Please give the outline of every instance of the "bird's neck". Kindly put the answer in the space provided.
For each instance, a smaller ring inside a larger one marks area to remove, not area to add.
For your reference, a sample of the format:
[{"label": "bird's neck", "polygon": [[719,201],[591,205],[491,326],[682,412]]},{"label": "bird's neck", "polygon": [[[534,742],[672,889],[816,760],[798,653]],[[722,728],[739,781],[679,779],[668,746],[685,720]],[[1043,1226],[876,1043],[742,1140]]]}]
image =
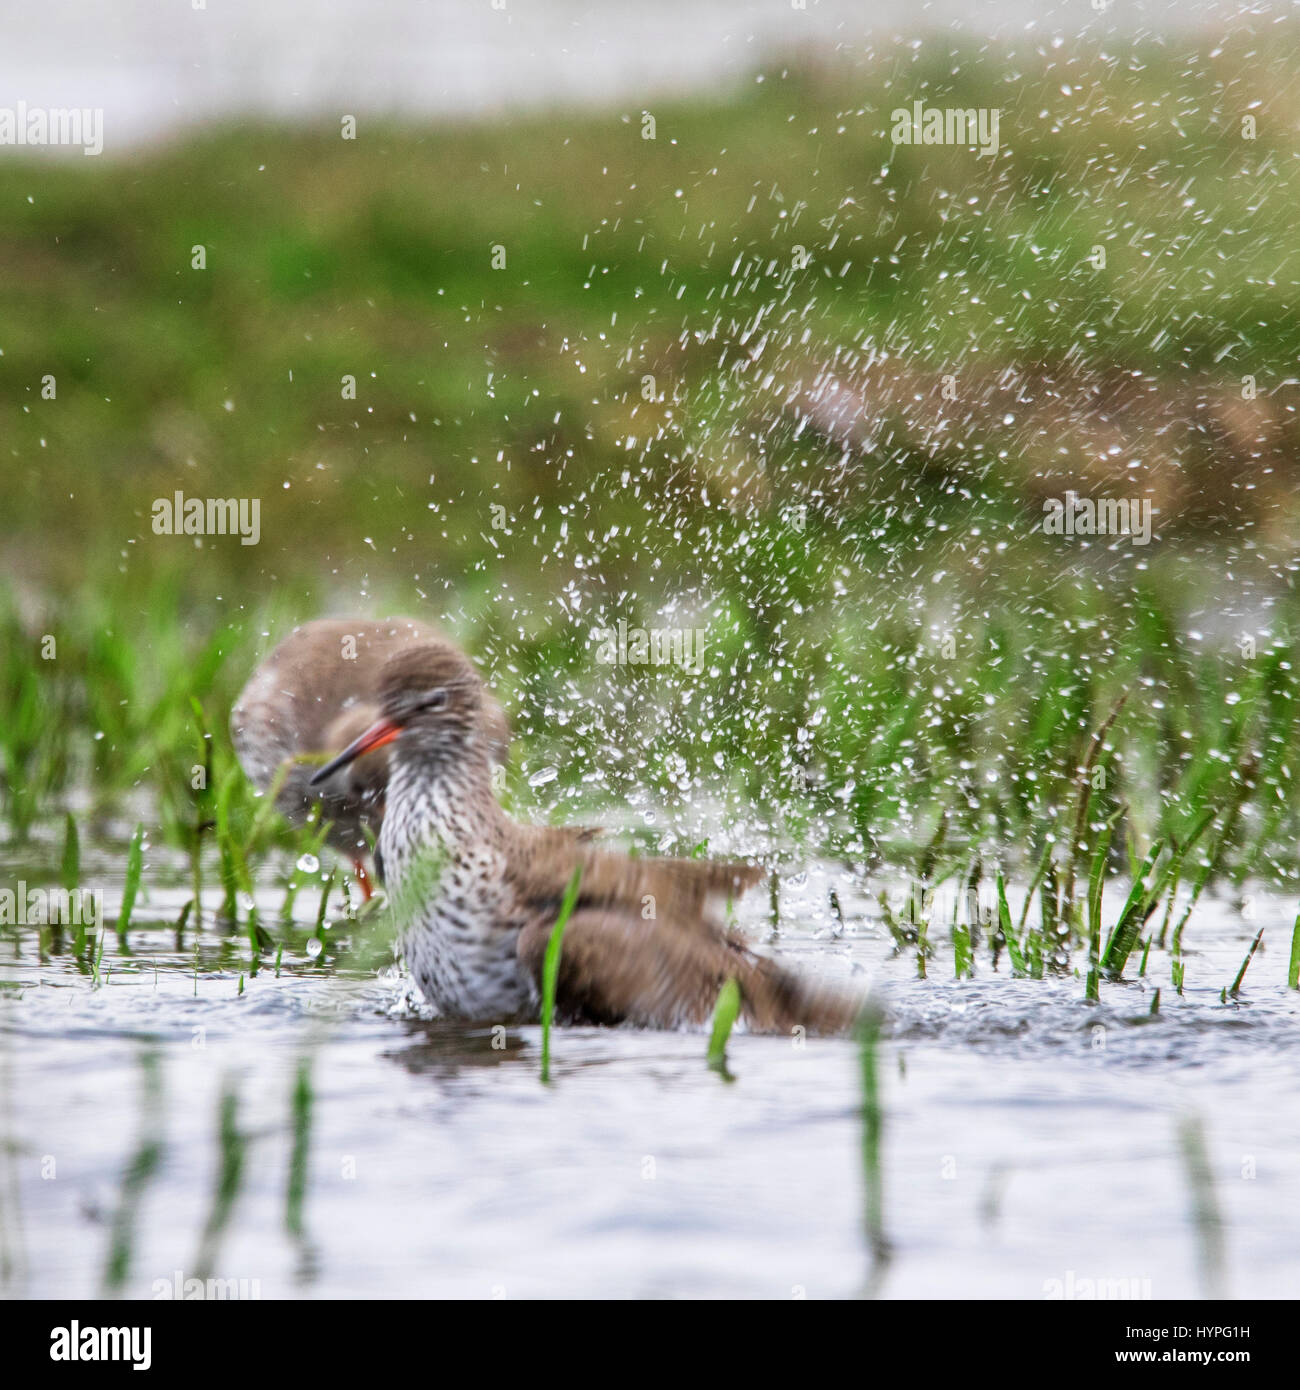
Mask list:
[{"label": "bird's neck", "polygon": [[395,746],[387,793],[382,835],[385,862],[409,858],[412,853],[436,849],[455,854],[467,848],[497,840],[505,817],[492,792],[490,763],[481,739],[475,738],[453,753],[434,757],[418,747],[403,750],[400,739]]}]

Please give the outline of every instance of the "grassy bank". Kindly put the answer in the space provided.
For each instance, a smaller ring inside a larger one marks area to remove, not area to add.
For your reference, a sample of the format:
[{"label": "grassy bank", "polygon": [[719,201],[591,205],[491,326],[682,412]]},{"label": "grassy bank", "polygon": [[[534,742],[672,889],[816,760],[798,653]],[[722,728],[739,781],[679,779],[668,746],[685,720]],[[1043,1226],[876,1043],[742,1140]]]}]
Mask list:
[{"label": "grassy bank", "polygon": [[[1131,873],[1161,894],[1200,877],[1294,881],[1297,864],[1293,365],[1300,351],[1293,227],[1300,102],[1288,77],[1300,48],[1295,31],[1085,49],[894,44],[861,64],[772,65],[733,93],[628,112],[536,115],[425,130],[362,120],[358,130],[228,127],[115,160],[1,163],[0,387],[8,402],[1,743],[7,861],[53,868],[69,809],[94,843],[123,845],[134,823],[223,876],[229,906],[268,853],[304,846],[264,816],[234,764],[225,729],[231,700],[262,653],[294,623],[322,612],[417,613],[447,623],[477,654],[517,725],[508,800],[531,817],[608,819],[649,845],[687,851],[708,840],[788,869],[811,854],[839,858],[861,875],[886,865],[925,882],[1005,871],[1039,891],[1042,921],[1087,944],[1089,876]],[[1155,501],[1154,542],[1042,535],[1041,499],[1069,489]],[[914,102],[1000,109],[1001,152],[889,143],[890,110]],[[154,535],[152,504],[175,493],[258,499],[260,542]],[[618,622],[703,633],[701,670],[602,664],[594,635]]]},{"label": "grassy bank", "polygon": [[[1293,220],[1300,105],[1287,78],[1300,51],[1295,31],[1271,25],[1268,33],[1059,49],[1047,41],[1007,48],[900,42],[859,63],[774,64],[731,93],[656,107],[651,141],[639,110],[534,116],[421,130],[362,119],[354,141],[325,119],[317,129],[233,126],[118,159],[1,162],[1,388],[9,404],[7,549],[31,572],[68,584],[88,557],[152,567],[150,502],[173,493],[260,497],[264,532],[252,575],[336,573],[349,586],[377,570],[458,578],[478,563],[530,570],[564,513],[616,574],[641,575],[645,551],[687,563],[694,547],[675,534],[705,486],[759,510],[801,499],[859,517],[906,482],[928,508],[964,485],[963,514],[1000,502],[1017,507],[1043,468],[1165,496],[1171,471],[1197,479],[1168,505],[1213,523],[1288,507],[1270,464],[1293,457],[1284,386],[1300,353],[1300,325],[1287,303],[1297,275]],[[890,110],[913,102],[999,109],[1001,150],[991,160],[965,148],[890,144]],[[221,546],[193,559],[195,594],[250,575],[248,555]],[[1173,450],[1164,407],[1186,425],[1217,401],[1198,437]],[[518,522],[510,547],[484,543],[493,503]],[[1107,416],[1118,412],[1124,455],[1108,455]],[[817,401],[833,380],[849,421]],[[1255,377],[1260,405],[1240,401],[1243,375]],[[636,545],[611,543],[613,524],[634,530]]]}]

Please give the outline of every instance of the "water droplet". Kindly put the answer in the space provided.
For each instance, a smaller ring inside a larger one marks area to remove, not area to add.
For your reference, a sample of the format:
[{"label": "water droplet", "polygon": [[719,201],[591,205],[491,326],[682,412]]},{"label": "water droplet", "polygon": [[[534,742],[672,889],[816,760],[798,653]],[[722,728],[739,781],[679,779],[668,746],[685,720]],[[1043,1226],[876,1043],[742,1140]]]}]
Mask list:
[{"label": "water droplet", "polygon": [[296,867],[300,870],[306,873],[315,873],[320,867],[319,861],[316,856],[309,853],[305,853],[298,859]]}]

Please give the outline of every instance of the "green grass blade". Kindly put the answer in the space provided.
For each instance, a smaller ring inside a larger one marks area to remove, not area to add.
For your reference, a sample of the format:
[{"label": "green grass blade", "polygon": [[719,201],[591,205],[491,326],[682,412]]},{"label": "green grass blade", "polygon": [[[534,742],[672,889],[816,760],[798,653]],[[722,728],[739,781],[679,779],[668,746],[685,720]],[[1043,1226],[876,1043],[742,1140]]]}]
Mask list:
[{"label": "green grass blade", "polygon": [[1162,950],[1165,946],[1182,878],[1183,864],[1186,856],[1212,821],[1216,813],[1213,809],[1205,809],[1194,824],[1187,837],[1175,843],[1175,851],[1167,868],[1167,877],[1170,883],[1167,906],[1157,943]]},{"label": "green grass blade", "polygon": [[556,992],[564,931],[577,900],[582,874],[582,865],[575,869],[566,889],[559,913],[547,944],[543,965],[541,1013],[542,1035],[541,1078],[545,1084],[550,1081],[550,1045]]},{"label": "green grass blade", "polygon": [[1033,876],[1026,891],[1017,928],[1018,932],[1023,932],[1025,927],[1033,897],[1043,880],[1047,872],[1053,847],[1053,842],[1049,839],[1045,844]]},{"label": "green grass blade", "polygon": [[127,949],[127,934],[142,875],[144,830],[143,823],[137,823],[128,848],[124,886],[117,926],[117,936],[122,950]]},{"label": "green grass blade", "polygon": [[70,892],[77,888],[80,876],[80,854],[78,829],[73,815],[70,811],[65,818],[65,834],[61,865],[61,885]]},{"label": "green grass blade", "polygon": [[741,1011],[741,993],[737,980],[733,977],[726,980],[720,989],[715,1006],[707,1057],[709,1067],[726,1075],[726,1049],[728,1040]]},{"label": "green grass blade", "polygon": [[1264,930],[1262,926],[1253,941],[1236,977],[1228,992],[1231,997],[1236,997],[1239,992],[1249,965],[1260,944]]},{"label": "green grass blade", "polygon": [[320,940],[324,925],[329,898],[334,885],[337,870],[332,868],[327,878],[323,881],[316,919],[315,932],[317,939]]},{"label": "green grass blade", "polygon": [[1013,972],[1016,976],[1024,976],[1026,972],[1025,960],[1015,933],[1007,900],[1003,872],[999,870],[996,880],[996,889],[999,923],[1012,964]]},{"label": "green grass blade", "polygon": [[1127,702],[1131,691],[1124,689],[1108,715],[1092,735],[1084,761],[1078,769],[1075,779],[1078,791],[1074,823],[1065,868],[1065,901],[1063,914],[1067,923],[1071,922],[1078,862],[1088,824],[1093,788],[1093,772],[1104,746],[1107,737]]},{"label": "green grass blade", "polygon": [[1149,893],[1147,879],[1155,862],[1163,848],[1163,841],[1157,841],[1140,867],[1134,879],[1123,910],[1109,939],[1101,963],[1102,969],[1112,976],[1117,976],[1121,973],[1135,945],[1144,919],[1144,907]]},{"label": "green grass blade", "polygon": [[[60,872],[60,883],[69,895],[77,888],[80,872],[79,833],[73,816],[69,811],[65,818],[65,831]],[[85,956],[87,941],[83,914],[74,914],[74,952],[79,958]]]},{"label": "green grass blade", "polygon": [[954,970],[955,978],[962,978],[972,973],[972,934],[970,926],[961,922],[961,912],[963,897],[969,904],[969,895],[963,895],[959,888],[954,899],[952,925],[952,937],[954,957]]}]

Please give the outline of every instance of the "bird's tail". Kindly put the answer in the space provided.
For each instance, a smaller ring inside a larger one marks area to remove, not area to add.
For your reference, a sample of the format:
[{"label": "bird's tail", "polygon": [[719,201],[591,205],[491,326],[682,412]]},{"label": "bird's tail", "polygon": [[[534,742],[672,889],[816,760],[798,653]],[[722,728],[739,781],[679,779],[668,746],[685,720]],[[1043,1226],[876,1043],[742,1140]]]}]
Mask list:
[{"label": "bird's tail", "polygon": [[811,1035],[841,1035],[850,1033],[865,1016],[869,1005],[864,991],[856,991],[841,983],[813,977],[770,958],[745,951],[745,964],[736,974],[742,997],[742,1014],[751,1032],[794,1033],[798,1028]]}]

